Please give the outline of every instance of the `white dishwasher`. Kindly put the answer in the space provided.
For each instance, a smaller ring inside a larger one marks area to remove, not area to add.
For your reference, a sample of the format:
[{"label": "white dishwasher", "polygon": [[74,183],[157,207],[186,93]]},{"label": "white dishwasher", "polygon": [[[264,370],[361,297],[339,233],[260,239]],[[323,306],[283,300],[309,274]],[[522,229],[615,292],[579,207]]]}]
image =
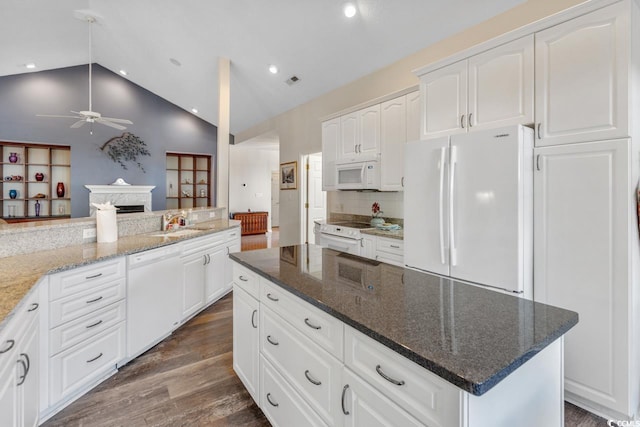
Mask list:
[{"label": "white dishwasher", "polygon": [[137,356],[151,347],[170,334],[179,324],[180,312],[182,269],[182,264],[180,260],[181,244],[174,244],[163,247],[127,256],[128,269],[127,292],[127,360]]}]

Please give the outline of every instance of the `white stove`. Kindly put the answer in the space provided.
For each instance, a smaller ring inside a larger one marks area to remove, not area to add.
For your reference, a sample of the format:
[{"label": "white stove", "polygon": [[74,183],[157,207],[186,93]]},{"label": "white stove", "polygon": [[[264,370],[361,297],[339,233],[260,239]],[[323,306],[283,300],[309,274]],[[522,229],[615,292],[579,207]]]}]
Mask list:
[{"label": "white stove", "polygon": [[342,222],[335,222],[316,224],[314,228],[316,235],[316,243],[321,246],[327,247],[331,249],[356,255],[360,255],[362,248],[362,238],[360,230],[372,228],[370,224],[366,223],[344,221]]}]

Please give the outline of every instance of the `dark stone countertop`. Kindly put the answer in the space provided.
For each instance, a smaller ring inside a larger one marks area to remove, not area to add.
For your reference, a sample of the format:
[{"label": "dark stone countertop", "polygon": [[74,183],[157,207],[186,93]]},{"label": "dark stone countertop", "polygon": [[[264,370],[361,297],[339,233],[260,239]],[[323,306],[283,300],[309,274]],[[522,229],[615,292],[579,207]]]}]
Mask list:
[{"label": "dark stone countertop", "polygon": [[[301,245],[236,253],[230,255],[232,259],[418,364],[460,388],[479,397],[548,345],[563,335],[578,322],[578,313],[504,294],[433,275],[390,265],[312,245]],[[363,285],[358,272],[365,270]]]}]

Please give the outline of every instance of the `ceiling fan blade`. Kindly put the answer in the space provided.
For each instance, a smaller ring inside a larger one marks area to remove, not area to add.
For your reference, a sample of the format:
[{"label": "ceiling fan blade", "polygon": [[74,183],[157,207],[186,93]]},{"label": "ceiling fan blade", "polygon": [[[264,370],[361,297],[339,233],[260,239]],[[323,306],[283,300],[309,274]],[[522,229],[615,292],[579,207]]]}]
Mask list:
[{"label": "ceiling fan blade", "polygon": [[122,126],[103,119],[104,118],[98,118],[100,119],[95,119],[95,122],[100,123],[107,126],[112,127],[119,130],[124,130],[127,128],[124,126]]},{"label": "ceiling fan blade", "polygon": [[71,125],[70,128],[78,128],[82,126],[87,122],[83,119],[76,122]]},{"label": "ceiling fan blade", "polygon": [[35,115],[38,117],[42,117],[59,118],[73,118],[78,119],[82,117],[78,116],[62,115],[48,115],[39,114]]},{"label": "ceiling fan blade", "polygon": [[127,119],[121,119],[106,117],[105,118],[104,116],[100,118],[103,120],[105,120],[116,123],[131,124],[133,124],[133,122]]}]

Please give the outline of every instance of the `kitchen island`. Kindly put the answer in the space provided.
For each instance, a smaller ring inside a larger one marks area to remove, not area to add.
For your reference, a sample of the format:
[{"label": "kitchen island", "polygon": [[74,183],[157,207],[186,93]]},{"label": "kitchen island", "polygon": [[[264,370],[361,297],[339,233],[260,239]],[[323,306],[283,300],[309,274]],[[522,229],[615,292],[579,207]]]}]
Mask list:
[{"label": "kitchen island", "polygon": [[[246,290],[259,303],[251,313],[251,326],[259,332],[259,384],[248,384],[254,398],[274,425],[278,425],[278,408],[287,406],[276,399],[272,388],[291,386],[289,392],[281,391],[280,396],[299,395],[298,407],[309,408],[305,422],[317,415],[322,423],[333,425],[366,425],[364,421],[382,423],[387,413],[405,417],[402,425],[558,425],[563,425],[563,335],[579,321],[574,312],[495,292],[437,276],[398,267],[312,245],[301,245],[232,254],[231,258],[237,263],[238,273],[234,273],[234,299]],[[311,368],[294,371],[298,358],[313,365],[313,356],[320,354],[322,360],[333,361],[338,374]],[[377,391],[389,400],[390,413],[382,410],[382,401],[367,405],[362,393],[354,398],[359,383],[369,394]],[[334,330],[333,337],[324,342],[309,336],[324,321],[329,322],[320,331]],[[246,386],[247,379],[240,360],[233,365]],[[325,400],[314,395],[322,386],[316,383],[327,385]],[[304,335],[288,342],[286,337],[300,333]],[[278,303],[296,308],[279,309]],[[329,327],[337,321],[342,327]],[[301,352],[292,343],[300,343]]]}]

